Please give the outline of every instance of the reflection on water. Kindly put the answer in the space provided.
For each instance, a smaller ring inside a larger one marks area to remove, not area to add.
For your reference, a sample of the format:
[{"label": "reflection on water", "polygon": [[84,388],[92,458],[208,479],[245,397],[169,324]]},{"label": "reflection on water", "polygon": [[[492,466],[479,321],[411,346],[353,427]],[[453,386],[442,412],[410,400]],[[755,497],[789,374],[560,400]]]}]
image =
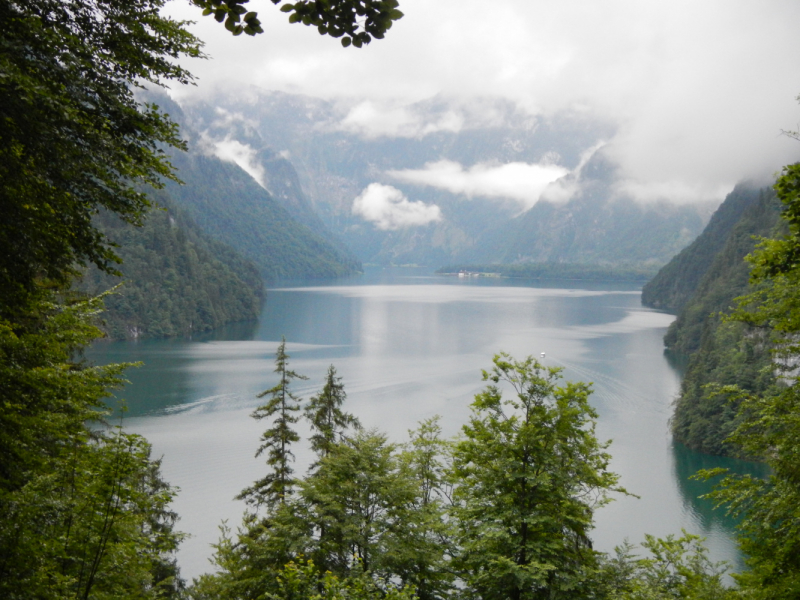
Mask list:
[{"label": "reflection on water", "polygon": [[[697,464],[751,469],[751,465],[727,462],[674,448],[667,429],[671,406],[679,388],[679,375],[664,357],[662,337],[673,316],[642,308],[638,288],[630,285],[444,278],[415,270],[373,270],[363,277],[270,290],[260,322],[234,326],[188,340],[99,343],[86,354],[98,362],[145,361],[145,366],[127,373],[132,383],[122,393],[130,408],[127,427],[147,436],[163,459],[164,476],[182,489],[174,507],[182,516],[181,527],[192,534],[179,556],[185,575],[195,576],[205,570],[220,520],[238,523],[243,506],[231,498],[264,473],[263,461],[252,458],[263,426],[249,418],[259,392],[275,384],[274,351],[285,335],[293,369],[310,377],[295,388],[305,399],[320,389],[328,365],[335,363],[348,392],[348,408],[368,427],[378,427],[399,443],[420,419],[440,414],[445,435],[455,435],[467,420],[471,399],[482,387],[480,373],[500,350],[519,357],[546,352],[545,365],[564,367],[565,378],[593,382],[592,403],[599,415],[597,430],[600,439],[612,439],[612,468],[622,476],[622,485],[642,498],[621,498],[599,511],[593,536],[597,549],[610,550],[626,538],[635,543],[647,532],[661,536],[686,530],[707,536],[714,560],[739,561],[729,523],[696,500],[698,483],[685,481]],[[310,459],[307,451],[299,447],[297,470],[301,474]]]},{"label": "reflection on water", "polygon": [[[725,468],[734,473],[747,473],[756,477],[766,478],[769,474],[769,469],[765,464],[709,455],[693,451],[682,444],[676,442],[673,446],[674,468],[674,475],[682,494],[684,508],[704,531],[720,531],[730,536],[734,535],[737,521],[722,509],[715,509],[713,500],[702,497],[712,491],[719,478],[708,480],[699,480],[692,478],[698,471],[706,469]],[[739,571],[743,566],[741,557],[737,555],[734,566]]]}]

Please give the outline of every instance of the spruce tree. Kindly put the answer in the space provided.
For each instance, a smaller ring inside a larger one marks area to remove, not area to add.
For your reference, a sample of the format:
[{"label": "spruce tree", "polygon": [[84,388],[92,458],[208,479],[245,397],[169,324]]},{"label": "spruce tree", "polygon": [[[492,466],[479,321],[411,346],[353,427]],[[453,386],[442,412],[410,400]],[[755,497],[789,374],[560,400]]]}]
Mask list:
[{"label": "spruce tree", "polygon": [[312,397],[305,409],[305,415],[310,423],[313,433],[310,439],[312,449],[318,456],[320,460],[327,456],[336,443],[342,441],[348,428],[361,429],[360,421],[351,414],[344,412],[341,408],[346,398],[344,386],[333,365],[329,366],[323,390],[317,395]]},{"label": "spruce tree", "polygon": [[255,420],[272,419],[272,426],[261,435],[261,444],[256,453],[256,457],[267,451],[267,464],[271,470],[267,475],[241,492],[237,498],[258,506],[263,504],[272,509],[284,504],[288,495],[292,494],[294,483],[292,464],[294,456],[290,449],[291,444],[301,439],[292,426],[299,420],[296,414],[300,409],[300,399],[289,390],[291,381],[297,379],[304,380],[308,378],[289,369],[289,356],[285,350],[285,338],[283,338],[276,353],[274,372],[279,374],[280,380],[276,385],[258,394],[258,398],[268,398],[267,402],[255,410],[251,415]]}]

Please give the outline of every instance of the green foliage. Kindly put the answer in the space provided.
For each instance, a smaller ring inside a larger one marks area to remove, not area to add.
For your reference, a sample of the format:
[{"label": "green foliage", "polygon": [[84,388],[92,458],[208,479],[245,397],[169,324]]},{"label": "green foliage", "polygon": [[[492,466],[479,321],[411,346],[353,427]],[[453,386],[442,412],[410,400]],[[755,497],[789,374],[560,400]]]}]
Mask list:
[{"label": "green foliage", "polygon": [[103,399],[121,383],[120,375],[125,365],[88,367],[75,358],[81,348],[100,333],[91,323],[101,307],[101,299],[60,303],[49,293],[27,308],[24,322],[0,322],[0,462],[2,469],[0,492],[0,595],[4,598],[160,598],[176,596],[182,585],[173,555],[181,536],[172,530],[176,517],[167,507],[175,492],[160,479],[159,464],[149,459],[150,447],[141,437],[89,427],[104,414]]},{"label": "green foliage", "polygon": [[163,0],[89,2],[85,0],[3,0],[0,4],[0,211],[0,310],[6,316],[27,305],[29,295],[42,277],[64,284],[72,274],[75,264],[92,263],[104,271],[113,272],[118,259],[105,238],[94,226],[91,218],[102,207],[133,223],[138,223],[149,201],[136,184],[161,185],[162,177],[171,177],[171,170],[160,145],[183,147],[175,126],[155,106],[139,104],[133,90],[145,84],[162,85],[167,81],[188,82],[192,77],[177,64],[179,56],[199,56],[199,43],[181,24],[159,15]]},{"label": "green foliage", "polygon": [[[501,353],[494,358],[494,367],[483,375],[489,386],[475,398],[470,423],[463,428],[464,438],[455,444],[453,464],[454,497],[453,516],[457,520],[459,552],[455,563],[469,591],[483,599],[581,598],[581,588],[598,559],[589,539],[595,509],[609,501],[609,491],[626,492],[617,486],[618,476],[607,470],[610,456],[594,434],[595,412],[588,403],[589,385],[569,382],[565,387],[557,387],[560,368],[545,368],[531,357],[520,363]],[[511,387],[513,398],[504,400],[499,383]]]},{"label": "green foliage", "polygon": [[749,291],[750,266],[744,259],[756,246],[755,236],[771,236],[779,229],[780,215],[779,204],[774,194],[768,190],[760,190],[758,201],[743,212],[740,219],[731,231],[721,250],[717,254],[698,284],[694,295],[687,301],[665,336],[665,343],[670,350],[686,354],[694,352],[700,347],[704,329],[708,321],[719,321],[716,315],[721,312],[728,313],[735,307],[735,298]]},{"label": "green foliage", "polygon": [[[150,211],[141,227],[134,227],[104,211],[95,219],[99,230],[117,245],[117,253],[123,260],[120,270],[124,283],[113,295],[107,297],[103,328],[110,337],[117,339],[188,335],[210,330],[230,322],[255,319],[260,311],[263,294],[263,285],[257,268],[224,245],[203,235],[189,217],[172,205],[167,196],[160,194],[155,196],[162,209]],[[96,295],[118,284],[118,278],[97,269],[89,269],[78,284],[78,289]]]},{"label": "green foliage", "polygon": [[757,458],[761,456],[744,454],[741,447],[727,443],[727,439],[741,422],[736,396],[726,392],[723,386],[734,385],[740,389],[753,393],[767,395],[776,394],[777,386],[770,352],[771,346],[768,331],[751,328],[736,322],[720,322],[715,318],[709,318],[704,329],[704,335],[700,349],[691,357],[682,382],[680,395],[676,401],[672,425],[673,434],[677,440],[696,450],[713,454],[743,458]]},{"label": "green foliage", "polygon": [[345,433],[348,428],[360,429],[361,425],[357,418],[344,412],[341,408],[346,398],[346,394],[341,377],[337,377],[335,367],[330,364],[324,386],[320,393],[311,397],[304,410],[313,432],[310,441],[311,448],[321,459],[327,456],[336,443],[345,440]]},{"label": "green foliage", "polygon": [[[711,496],[740,519],[740,544],[747,556],[748,571],[738,577],[739,585],[753,598],[788,599],[800,596],[800,425],[800,380],[796,373],[798,351],[797,334],[800,329],[800,305],[797,291],[800,287],[800,266],[796,259],[800,252],[800,165],[792,165],[785,168],[775,187],[778,196],[784,205],[784,217],[790,232],[779,240],[765,240],[749,259],[753,266],[752,280],[756,291],[742,299],[734,318],[774,331],[778,355],[784,367],[783,386],[775,394],[750,394],[734,388],[726,389],[739,403],[740,422],[730,439],[748,454],[762,457],[773,472],[767,479],[726,475]],[[721,470],[703,473],[707,478],[721,474]]]},{"label": "green foliage", "polygon": [[[398,0],[329,0],[322,2],[307,0],[298,0],[294,3],[287,3],[280,7],[281,12],[289,13],[289,23],[298,23],[316,27],[320,34],[342,39],[342,45],[360,47],[369,43],[373,38],[382,39],[395,21],[403,17]],[[243,5],[247,4],[250,0],[191,0],[196,5],[203,8],[203,15],[213,15],[218,22],[224,22],[225,28],[234,35],[246,34],[253,35],[264,32],[255,12],[247,12]],[[280,4],[281,0],[272,0],[273,4]]]},{"label": "green foliage", "polygon": [[735,592],[724,585],[722,580],[725,572],[724,563],[712,563],[709,559],[701,538],[684,532],[682,537],[676,539],[672,534],[663,539],[648,535],[642,546],[651,555],[641,559],[632,554],[633,546],[627,543],[617,547],[614,557],[604,559],[594,589],[616,600],[670,600],[674,599],[701,600],[724,600],[736,597]]},{"label": "green foliage", "polygon": [[407,556],[417,542],[413,539],[414,505],[418,488],[397,455],[396,446],[387,442],[386,437],[373,431],[357,432],[351,439],[334,447],[329,455],[321,461],[317,471],[302,483],[302,497],[307,505],[310,521],[321,528],[317,551],[313,554],[320,565],[340,576],[347,577],[361,569],[383,579],[389,579],[392,575],[407,576]]},{"label": "green foliage", "polygon": [[[680,255],[653,280],[648,297],[649,304],[663,306],[682,305],[682,310],[665,335],[665,345],[680,356],[690,354],[672,422],[672,429],[676,439],[693,449],[716,454],[744,457],[740,448],[723,442],[737,426],[737,408],[727,394],[718,391],[718,386],[735,385],[754,393],[770,393],[776,382],[772,373],[769,335],[764,330],[739,323],[725,323],[723,315],[732,312],[736,297],[749,291],[750,265],[743,259],[757,245],[753,236],[771,235],[778,227],[780,213],[776,196],[768,190],[753,190],[744,187],[735,189],[720,209],[722,216],[714,218],[697,242]],[[715,248],[720,248],[710,261],[709,256]],[[738,222],[730,224],[738,214]]]},{"label": "green foliage", "polygon": [[[296,482],[298,492],[270,505],[265,515],[248,514],[234,539],[226,528],[216,549],[215,561],[219,569],[218,574],[203,577],[194,587],[193,596],[200,598],[248,598],[279,597],[286,592],[278,583],[285,566],[300,556],[309,556],[326,574],[324,578],[339,581],[354,594],[396,594],[398,581],[408,595],[414,589],[417,596],[425,600],[444,597],[451,588],[453,576],[445,560],[449,549],[449,527],[444,516],[444,496],[441,492],[445,475],[443,453],[448,445],[440,439],[440,429],[436,420],[429,420],[412,433],[412,442],[404,451],[375,431],[355,430],[352,435],[344,436],[336,425],[332,439],[324,439],[319,458],[305,479]],[[339,389],[335,398],[344,400],[344,391],[334,369],[329,369],[325,388]],[[327,405],[341,412],[341,401]],[[276,477],[281,465],[273,465],[271,475]],[[325,588],[321,581],[316,583],[318,592]],[[325,416],[326,410],[311,413]]]},{"label": "green foliage", "polygon": [[[695,295],[705,275],[712,267],[718,254],[723,250],[733,231],[747,210],[761,202],[763,194],[774,195],[747,184],[739,184],[725,199],[712,216],[708,224],[700,235],[669,262],[642,288],[642,303],[646,306],[679,312]],[[753,230],[749,235],[758,234],[765,235],[769,232],[760,233]]]},{"label": "green foliage", "polygon": [[265,279],[271,281],[282,279],[334,277],[350,274],[360,270],[360,263],[323,236],[297,221],[264,189],[236,165],[196,153],[175,153],[170,157],[185,185],[168,182],[166,188],[174,202],[209,236],[231,247],[256,265]]},{"label": "green foliage", "polygon": [[284,503],[292,492],[294,483],[293,470],[290,463],[295,459],[290,449],[292,443],[299,441],[299,436],[292,427],[299,420],[295,413],[300,411],[299,400],[290,389],[290,382],[295,379],[304,380],[308,378],[289,369],[288,364],[289,355],[285,351],[285,337],[276,351],[276,367],[274,372],[279,374],[280,380],[275,386],[258,394],[258,398],[268,397],[267,402],[255,410],[251,416],[255,419],[272,419],[271,426],[261,435],[261,444],[256,453],[257,457],[267,450],[267,465],[271,468],[271,472],[251,486],[240,493],[238,497],[258,506],[263,504],[270,508]]},{"label": "green foliage", "polygon": [[30,474],[46,468],[49,460],[57,460],[66,447],[84,439],[87,434],[85,424],[104,409],[103,398],[109,395],[108,390],[119,387],[124,365],[111,365],[104,367],[86,367],[73,357],[82,347],[101,333],[90,321],[99,313],[102,306],[101,300],[75,301],[64,304],[58,303],[54,295],[40,292],[40,299],[26,311],[25,320],[21,322],[0,321],[0,434],[0,490],[13,491],[25,485]]},{"label": "green foliage", "polygon": [[[274,591],[268,592],[260,597],[270,600],[412,600],[416,597],[413,588],[408,586],[398,587],[391,585],[381,588],[363,572],[358,576],[342,580],[330,572],[321,573],[312,560],[305,560],[301,557],[294,561],[289,561],[274,577]],[[200,600],[215,598],[228,598],[232,600],[242,597],[229,594],[229,590],[224,590],[219,587],[219,581],[211,577],[204,576],[191,592],[191,597]]]},{"label": "green foliage", "polygon": [[[734,389],[727,390],[729,394],[735,395],[740,404],[741,422],[730,438],[731,442],[742,447],[745,452],[751,455],[764,457],[773,473],[765,479],[746,476],[726,475],[710,496],[741,520],[739,537],[740,545],[747,558],[749,570],[735,577],[741,586],[755,598],[786,599],[800,596],[800,391],[797,378],[792,380],[793,385],[784,388],[780,394],[773,396],[762,396],[743,393]],[[722,474],[724,470],[700,472],[706,478]]]}]

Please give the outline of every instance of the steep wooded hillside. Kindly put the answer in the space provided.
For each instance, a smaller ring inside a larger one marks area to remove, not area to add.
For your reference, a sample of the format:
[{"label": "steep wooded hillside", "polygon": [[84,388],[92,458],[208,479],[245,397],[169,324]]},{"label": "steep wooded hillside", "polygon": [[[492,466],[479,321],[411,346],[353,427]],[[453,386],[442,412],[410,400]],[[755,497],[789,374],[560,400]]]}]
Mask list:
[{"label": "steep wooded hillside", "polygon": [[117,252],[124,262],[118,267],[122,274],[121,279],[90,268],[78,287],[94,296],[123,282],[118,291],[106,299],[106,310],[102,316],[106,333],[113,339],[186,335],[209,330],[231,322],[253,319],[258,316],[263,298],[263,283],[257,267],[230,248],[204,235],[186,214],[175,206],[164,191],[152,194],[160,207],[150,211],[142,227],[133,227],[109,213],[101,213],[97,218],[98,227],[118,245]]},{"label": "steep wooded hillside", "polygon": [[[159,96],[153,100],[181,126],[181,132],[188,142],[189,152],[172,151],[169,157],[184,185],[168,182],[166,190],[175,204],[184,210],[205,233],[233,248],[257,265],[266,280],[336,277],[360,271],[361,264],[316,216],[305,198],[293,167],[288,161],[264,148],[260,155],[264,160],[259,172],[248,174],[232,160],[224,160],[211,153],[204,133],[195,129],[180,107],[165,96]],[[277,195],[271,194],[268,187]]]},{"label": "steep wooded hillside", "polygon": [[701,280],[722,248],[744,212],[759,201],[761,190],[753,184],[740,184],[735,187],[712,216],[708,224],[699,236],[668,263],[642,290],[642,304],[651,307],[679,312],[694,294]]},{"label": "steep wooded hillside", "polygon": [[[682,308],[664,338],[668,349],[689,358],[672,422],[675,439],[696,450],[719,455],[739,455],[738,451],[723,442],[737,425],[737,403],[717,391],[714,386],[736,385],[744,390],[760,394],[768,393],[775,384],[767,332],[751,328],[740,322],[724,322],[720,315],[731,311],[735,298],[748,292],[750,266],[744,259],[754,248],[758,237],[775,236],[780,228],[780,204],[772,190],[737,187],[720,210],[724,214],[714,217],[701,238],[664,268],[657,277],[659,286],[651,286],[650,302],[655,305],[660,298],[662,307],[670,302],[682,302]],[[738,212],[740,216],[732,226],[733,217]]]},{"label": "steep wooded hillside", "polygon": [[[663,269],[673,271],[675,284],[669,285],[669,280],[663,279],[668,289],[689,288],[688,284],[682,282],[698,279],[694,293],[683,303],[683,307],[665,335],[665,344],[671,350],[687,354],[694,352],[700,348],[704,328],[712,315],[728,311],[733,306],[735,298],[748,292],[749,265],[744,259],[754,248],[757,241],[754,237],[768,237],[774,234],[779,222],[780,206],[772,189],[763,189],[757,192],[756,201],[743,211],[738,221],[732,228],[720,250],[714,254],[713,259],[701,277],[686,264],[684,270],[675,270],[672,263]],[[699,247],[698,255],[708,254]],[[698,268],[702,268],[702,262],[698,262]],[[717,240],[709,238],[712,243]],[[675,262],[680,261],[680,255]]]}]

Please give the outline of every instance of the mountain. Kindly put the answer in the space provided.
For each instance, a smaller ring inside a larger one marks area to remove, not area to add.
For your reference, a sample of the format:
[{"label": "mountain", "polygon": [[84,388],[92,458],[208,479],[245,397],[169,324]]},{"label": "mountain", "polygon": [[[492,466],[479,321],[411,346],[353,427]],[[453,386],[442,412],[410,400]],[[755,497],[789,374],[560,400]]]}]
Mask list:
[{"label": "mountain", "polygon": [[[749,292],[749,265],[743,258],[755,249],[756,237],[772,237],[779,225],[780,206],[774,192],[769,187],[738,194],[735,200],[738,205],[745,196],[749,204],[741,213],[739,218],[725,237],[719,224],[711,231],[721,235],[704,235],[703,240],[710,246],[718,246],[721,236],[725,241],[714,255],[700,245],[694,247],[696,257],[702,258],[693,263],[684,255],[678,255],[653,279],[660,281],[667,293],[665,297],[674,299],[673,290],[687,289],[697,280],[694,292],[685,300],[676,320],[671,324],[665,336],[665,343],[668,349],[686,354],[696,351],[701,345],[703,330],[718,312],[727,312],[734,305],[734,298]],[[704,270],[704,261],[710,256],[714,256]],[[654,306],[663,297],[653,295]]]},{"label": "mountain", "polygon": [[738,184],[718,208],[701,234],[668,263],[642,290],[642,303],[646,306],[674,311],[680,311],[695,293],[701,280],[708,270],[717,255],[725,245],[733,229],[740,220],[744,212],[758,203],[764,191],[754,184]]},{"label": "mountain", "polygon": [[262,280],[258,268],[227,246],[207,237],[182,210],[176,208],[166,192],[158,191],[151,194],[160,207],[151,210],[140,227],[135,227],[106,212],[97,215],[96,224],[119,247],[115,250],[124,262],[118,267],[122,274],[121,279],[101,272],[94,268],[88,270],[78,285],[78,289],[97,296],[122,282],[122,287],[105,299],[106,310],[103,314],[104,328],[109,337],[116,339],[188,335],[209,330],[231,322],[255,319],[259,314],[264,293]]},{"label": "mountain", "polygon": [[[156,97],[156,103],[178,123],[189,146],[189,152],[171,151],[170,159],[183,183],[167,182],[165,189],[175,204],[185,211],[202,230],[215,239],[230,246],[257,265],[266,281],[291,279],[335,277],[361,271],[360,263],[315,215],[302,194],[292,165],[271,153],[262,154],[263,162],[269,169],[249,174],[231,160],[224,160],[209,152],[202,133],[195,130],[178,105],[165,97]],[[263,180],[267,175],[278,195],[274,197],[254,176]]]},{"label": "mountain", "polygon": [[780,234],[780,204],[770,188],[757,189],[751,186],[737,186],[712,219],[698,240],[664,267],[649,286],[648,302],[657,306],[683,305],[665,337],[665,344],[669,350],[689,357],[672,421],[674,439],[694,449],[712,454],[729,455],[734,451],[723,442],[737,426],[737,403],[727,393],[719,393],[718,386],[735,385],[746,391],[767,394],[776,383],[771,364],[769,332],[748,327],[742,323],[724,321],[719,314],[728,312],[735,303],[734,299],[749,292],[749,265],[743,258],[755,248],[755,237],[773,237]]},{"label": "mountain", "polygon": [[486,263],[561,263],[640,268],[652,272],[664,264],[698,235],[704,226],[701,206],[672,204],[664,201],[645,204],[614,195],[612,188],[615,177],[613,167],[599,154],[595,154],[581,170],[576,183],[580,191],[567,202],[540,201],[527,211],[483,236],[475,247],[461,259]]},{"label": "mountain", "polygon": [[[404,106],[377,106],[367,102],[330,101],[249,87],[185,101],[182,106],[187,121],[200,135],[209,152],[224,156],[237,147],[236,162],[252,172],[289,212],[312,228],[312,212],[364,262],[383,264],[422,264],[547,262],[621,265],[653,271],[700,234],[709,212],[707,204],[680,206],[665,200],[641,205],[620,190],[620,176],[606,159],[602,144],[615,133],[608,124],[575,111],[536,117],[505,100],[480,98],[467,102],[440,97]],[[535,202],[552,177],[561,177],[558,185]],[[298,179],[281,176],[280,169],[291,166]],[[538,187],[529,183],[538,177],[547,180]],[[356,199],[370,207],[356,211]]]}]

